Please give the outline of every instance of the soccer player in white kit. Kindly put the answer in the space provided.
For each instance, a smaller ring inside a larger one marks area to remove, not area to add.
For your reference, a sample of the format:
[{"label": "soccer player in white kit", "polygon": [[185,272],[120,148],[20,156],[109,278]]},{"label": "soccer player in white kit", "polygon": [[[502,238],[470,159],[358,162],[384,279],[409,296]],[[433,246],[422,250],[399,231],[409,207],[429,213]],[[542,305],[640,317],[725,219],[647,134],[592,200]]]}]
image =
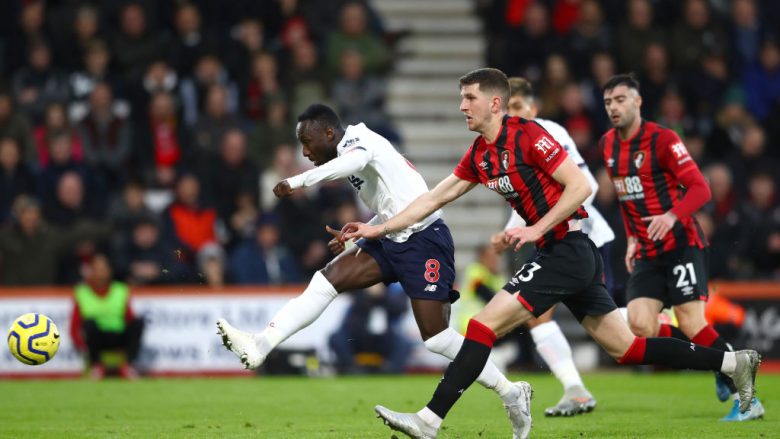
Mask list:
[{"label": "soccer player in white kit", "polygon": [[[556,405],[545,410],[545,416],[569,416],[592,411],[596,405],[596,401],[586,388],[573,361],[571,348],[559,326],[552,318],[557,305],[527,324],[539,354],[564,387],[564,394]],[[532,85],[524,78],[514,77],[509,79],[510,92],[507,114],[512,117],[518,116],[528,120],[534,120],[552,135],[584,173],[592,189],[592,194],[584,201],[583,206],[588,214],[588,219],[583,221],[582,229],[600,250],[604,245],[614,240],[615,234],[604,218],[592,204],[593,200],[598,189],[598,184],[579,153],[573,140],[565,129],[553,121],[537,118],[538,111]],[[512,208],[511,216],[503,231],[493,235],[491,242],[497,251],[502,252],[509,247],[506,230],[525,225],[525,220]]]},{"label": "soccer player in white kit", "polygon": [[[261,333],[250,333],[238,330],[221,318],[216,324],[225,346],[237,355],[247,369],[257,368],[278,344],[316,320],[338,293],[367,287],[382,282],[400,282],[411,301],[413,312],[426,348],[452,360],[462,346],[464,337],[449,326],[450,306],[460,295],[451,288],[455,278],[453,242],[449,230],[441,218],[441,211],[437,210],[419,222],[379,240],[361,240],[347,250],[339,232],[327,228],[335,237],[328,246],[338,255],[313,277],[303,293],[290,301],[274,316]],[[280,182],[273,189],[278,197],[289,196],[293,191],[322,182],[347,178],[362,200],[376,215],[370,223],[383,223],[403,210],[419,196],[427,192],[428,188],[422,177],[406,159],[384,138],[361,124],[343,128],[336,113],[326,105],[314,104],[299,116],[296,134],[303,147],[303,155],[315,164],[315,168]],[[495,391],[502,399],[516,434],[521,427],[520,399],[525,395],[519,384],[511,382],[489,361],[476,381]]]}]

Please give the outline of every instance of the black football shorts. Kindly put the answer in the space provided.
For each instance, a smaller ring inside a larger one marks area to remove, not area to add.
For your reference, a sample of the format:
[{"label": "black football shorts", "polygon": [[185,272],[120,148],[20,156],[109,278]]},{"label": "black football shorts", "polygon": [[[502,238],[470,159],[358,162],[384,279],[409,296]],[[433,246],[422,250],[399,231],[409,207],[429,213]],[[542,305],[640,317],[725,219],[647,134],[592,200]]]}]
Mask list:
[{"label": "black football shorts", "polygon": [[516,273],[503,288],[510,293],[518,292],[518,299],[524,307],[537,317],[559,302],[563,302],[580,322],[586,316],[597,316],[606,314],[617,308],[605,286],[603,263],[600,253],[594,243],[581,231],[568,232],[563,239],[550,243],[538,251],[536,256]]},{"label": "black football shorts", "polygon": [[702,300],[706,301],[708,297],[708,248],[703,249],[693,246],[688,246],[664,253],[652,259],[637,259],[633,270],[628,280],[626,289],[627,301],[642,297],[656,299],[663,302],[665,308],[693,301]]}]

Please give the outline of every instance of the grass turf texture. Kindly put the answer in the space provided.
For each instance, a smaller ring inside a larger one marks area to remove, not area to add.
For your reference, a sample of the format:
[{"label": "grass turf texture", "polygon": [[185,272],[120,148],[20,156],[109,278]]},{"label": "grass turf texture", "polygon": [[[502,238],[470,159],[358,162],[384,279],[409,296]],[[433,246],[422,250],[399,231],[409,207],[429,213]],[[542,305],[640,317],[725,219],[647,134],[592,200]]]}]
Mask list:
[{"label": "grass turf texture", "polygon": [[[392,432],[374,417],[373,406],[378,403],[400,411],[416,410],[426,403],[438,380],[437,376],[375,376],[325,379],[289,378],[150,379],[130,382],[109,379],[103,382],[80,380],[58,381],[0,381],[0,438],[125,438],[215,438],[392,438]],[[533,438],[738,438],[777,437],[780,426],[777,401],[780,394],[780,375],[759,375],[758,388],[767,412],[767,419],[740,423],[717,422],[730,409],[730,403],[719,403],[714,396],[714,379],[711,374],[697,373],[663,374],[600,373],[585,376],[585,380],[600,403],[593,413],[572,418],[544,418],[543,410],[557,401],[561,394],[560,386],[551,375],[533,374],[523,376],[536,389],[531,411],[534,418]],[[497,396],[475,384],[454,408],[439,434],[439,438],[511,438],[511,428]]]}]

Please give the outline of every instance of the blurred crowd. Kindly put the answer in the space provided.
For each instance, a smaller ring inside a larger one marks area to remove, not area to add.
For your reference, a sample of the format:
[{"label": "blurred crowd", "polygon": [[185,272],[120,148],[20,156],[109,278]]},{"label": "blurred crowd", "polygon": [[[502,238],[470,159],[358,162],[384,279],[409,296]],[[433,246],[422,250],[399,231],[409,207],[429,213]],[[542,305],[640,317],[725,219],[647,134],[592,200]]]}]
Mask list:
[{"label": "blurred crowd", "polygon": [[270,190],[280,180],[304,170],[294,134],[295,117],[313,101],[333,104],[347,124],[360,121],[398,143],[400,139],[384,112],[384,77],[391,67],[397,34],[386,32],[378,14],[364,1],[300,0],[162,1],[6,0],[0,16],[0,284],[13,285],[75,284],[94,253],[108,253],[118,278],[131,284],[196,283],[218,286],[227,283],[276,284],[303,281],[329,258],[325,225],[339,226],[360,216],[352,190],[342,184],[325,184],[315,191],[297,191],[292,197],[278,201]]},{"label": "blurred crowd", "polygon": [[[313,101],[333,104],[347,124],[363,122],[398,145],[402,140],[384,111],[386,76],[392,69],[399,33],[388,32],[369,1],[342,0],[120,1],[91,0],[5,0],[0,25],[0,283],[12,285],[73,284],[95,252],[108,253],[118,277],[132,284],[201,283],[217,286],[227,283],[275,284],[302,281],[328,260],[326,223],[335,227],[362,216],[351,190],[343,184],[325,184],[278,201],[270,191],[277,181],[304,170],[294,135],[295,117]],[[488,42],[485,64],[532,79],[540,95],[541,116],[565,125],[602,185],[596,201],[616,231],[624,230],[615,197],[598,153],[598,139],[609,127],[599,88],[613,73],[634,72],[642,83],[643,116],[677,130],[710,181],[714,199],[697,215],[712,244],[711,277],[733,279],[780,278],[780,206],[777,195],[780,149],[780,3],[770,0],[473,0]],[[612,264],[621,276],[623,235],[620,231]]]},{"label": "blurred crowd", "polygon": [[611,127],[603,106],[601,87],[612,74],[633,72],[641,82],[642,116],[676,130],[710,182],[713,199],[697,216],[712,245],[710,260],[712,279],[780,279],[780,199],[778,195],[780,147],[780,2],[772,0],[552,0],[475,0],[488,40],[486,64],[503,69],[509,75],[523,75],[532,81],[539,93],[540,117],[556,120],[567,129],[601,184],[596,203],[619,236],[614,246],[612,265],[624,280],[626,274],[623,262],[625,240],[617,200],[598,151],[598,139]]}]

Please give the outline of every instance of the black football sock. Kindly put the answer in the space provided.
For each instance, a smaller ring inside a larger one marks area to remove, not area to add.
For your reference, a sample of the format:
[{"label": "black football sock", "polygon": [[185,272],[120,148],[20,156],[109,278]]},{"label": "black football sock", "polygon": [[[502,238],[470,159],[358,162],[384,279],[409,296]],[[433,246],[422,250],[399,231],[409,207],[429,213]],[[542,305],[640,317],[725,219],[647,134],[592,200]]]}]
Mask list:
[{"label": "black football sock", "polygon": [[463,344],[455,358],[449,365],[435,391],[431,400],[426,406],[443,420],[462,394],[477,378],[484,368],[496,338],[492,330],[472,318],[469,322]]},{"label": "black football sock", "polygon": [[[692,339],[693,342],[700,345],[710,347],[714,349],[731,352],[733,350],[730,344],[725,341],[712,326],[707,325],[696,334]],[[737,389],[732,379],[724,374],[721,374],[721,377],[727,385],[731,394],[737,393]]]},{"label": "black football sock", "polygon": [[717,350],[671,338],[650,338],[636,337],[630,348],[619,361],[620,364],[647,364],[658,365],[676,369],[686,369],[720,371],[722,366],[724,355],[723,351]]},{"label": "black football sock", "polygon": [[669,337],[685,341],[689,341],[689,339],[678,327],[666,324],[661,324],[659,328],[658,337]]}]

